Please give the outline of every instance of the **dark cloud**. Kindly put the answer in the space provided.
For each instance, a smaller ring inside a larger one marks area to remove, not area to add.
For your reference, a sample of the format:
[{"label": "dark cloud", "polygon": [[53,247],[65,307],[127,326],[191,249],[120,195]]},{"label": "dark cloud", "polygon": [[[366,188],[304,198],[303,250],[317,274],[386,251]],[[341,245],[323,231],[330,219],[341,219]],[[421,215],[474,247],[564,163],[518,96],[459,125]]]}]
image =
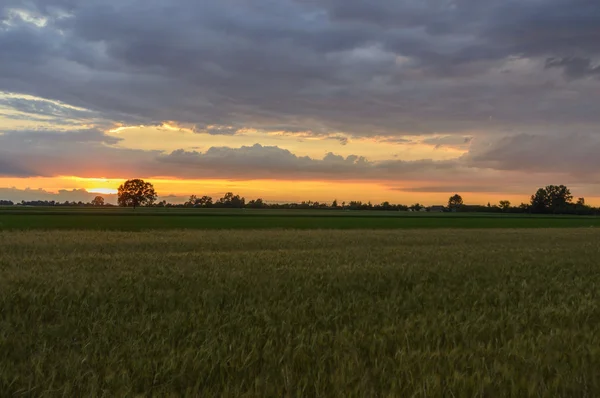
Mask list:
[{"label": "dark cloud", "polygon": [[451,136],[442,136],[427,138],[422,141],[424,143],[429,145],[433,145],[437,148],[448,147],[463,149],[467,149],[473,137],[468,137],[453,135]]},{"label": "dark cloud", "polygon": [[330,138],[339,141],[340,144],[344,146],[348,144],[349,140],[347,137],[334,137]]},{"label": "dark cloud", "polygon": [[[365,2],[361,0],[197,1],[136,0],[125,2],[114,0],[32,0],[26,2],[11,0],[0,5],[0,15],[4,22],[0,31],[0,89],[58,100],[90,110],[116,122],[148,124],[168,120],[184,123],[270,130],[283,125],[294,131],[346,132],[358,136],[417,134],[448,132],[521,130],[551,123],[557,131],[575,122],[584,123],[591,129],[600,123],[600,114],[587,104],[598,103],[600,80],[581,85],[558,78],[555,67],[561,67],[569,77],[596,74],[595,62],[600,56],[600,3],[595,0],[540,0],[536,1],[472,0],[414,0]],[[232,134],[233,128],[208,132]],[[564,99],[576,90],[577,98]]]},{"label": "dark cloud", "polygon": [[533,172],[541,172],[564,173],[579,176],[583,179],[600,175],[600,137],[588,134],[565,134],[552,136],[528,134],[518,134],[503,138],[485,145],[474,145],[468,154],[464,156],[463,160],[473,167],[494,169]]},{"label": "dark cloud", "polygon": [[546,68],[562,68],[567,76],[571,78],[580,78],[588,76],[600,76],[600,65],[594,66],[589,58],[569,57],[563,58],[548,58],[546,61]]},{"label": "dark cloud", "polygon": [[259,144],[251,146],[242,146],[241,148],[213,147],[203,153],[180,150],[175,151],[168,155],[159,157],[159,162],[172,166],[176,164],[180,168],[189,170],[198,177],[241,179],[267,179],[288,178],[292,179],[331,178],[347,179],[353,177],[364,179],[366,173],[371,173],[375,166],[362,157],[354,155],[344,157],[330,153],[322,159],[314,159],[307,156],[298,156],[287,150],[274,146],[263,146]]},{"label": "dark cloud", "polygon": [[[302,178],[385,181],[423,180],[422,189],[438,189],[448,184],[473,189],[491,189],[517,172],[525,178],[503,188],[509,192],[553,173],[565,182],[598,183],[600,139],[600,78],[600,3],[596,0],[371,0],[264,0],[182,1],[150,0],[4,0],[0,6],[0,90],[44,98],[52,101],[18,97],[0,97],[3,117],[93,125],[99,128],[77,131],[5,131],[0,137],[0,174],[8,176],[61,175],[124,177],[131,175],[229,179]],[[357,155],[342,157],[331,153],[320,159],[299,156],[282,148],[258,145],[236,148],[222,147],[200,152],[179,150],[169,154],[114,147],[119,141],[100,131],[111,123],[157,125],[164,121],[214,135],[242,134],[249,129],[301,139],[319,137],[345,145],[355,137],[370,136],[392,144],[420,143],[469,150],[463,157],[449,161],[395,159],[375,162]]]},{"label": "dark cloud", "polygon": [[211,135],[234,135],[238,132],[239,128],[231,126],[195,126],[193,130],[197,133],[203,133]]},{"label": "dark cloud", "polygon": [[0,157],[0,177],[26,177],[31,176],[34,172],[21,165],[15,164],[7,160]]}]

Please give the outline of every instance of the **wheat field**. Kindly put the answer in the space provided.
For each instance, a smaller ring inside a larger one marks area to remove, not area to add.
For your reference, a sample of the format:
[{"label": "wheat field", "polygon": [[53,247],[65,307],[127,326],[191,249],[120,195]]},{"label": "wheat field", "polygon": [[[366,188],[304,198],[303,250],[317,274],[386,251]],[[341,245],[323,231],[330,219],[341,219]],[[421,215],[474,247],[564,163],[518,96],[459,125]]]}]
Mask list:
[{"label": "wheat field", "polygon": [[75,396],[308,397],[387,397],[600,396],[600,245],[600,229],[450,230],[176,231],[145,232],[59,231],[0,232],[0,396],[71,397]]}]

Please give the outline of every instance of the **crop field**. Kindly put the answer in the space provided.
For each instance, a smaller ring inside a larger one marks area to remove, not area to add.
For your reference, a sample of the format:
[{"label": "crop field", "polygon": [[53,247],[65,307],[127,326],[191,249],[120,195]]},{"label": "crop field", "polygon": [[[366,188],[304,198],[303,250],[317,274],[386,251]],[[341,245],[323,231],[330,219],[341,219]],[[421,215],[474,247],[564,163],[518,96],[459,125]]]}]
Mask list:
[{"label": "crop field", "polygon": [[468,228],[553,228],[600,227],[600,217],[514,214],[460,213],[420,213],[381,211],[305,210],[223,209],[178,209],[140,208],[135,210],[120,208],[33,208],[0,208],[0,230],[52,230],[61,229],[134,231],[186,229],[373,229]]},{"label": "crop field", "polygon": [[0,396],[134,396],[324,397],[549,396],[600,396],[600,244],[600,230],[593,228],[567,229],[303,230],[182,230],[134,232],[114,231],[0,231]]}]

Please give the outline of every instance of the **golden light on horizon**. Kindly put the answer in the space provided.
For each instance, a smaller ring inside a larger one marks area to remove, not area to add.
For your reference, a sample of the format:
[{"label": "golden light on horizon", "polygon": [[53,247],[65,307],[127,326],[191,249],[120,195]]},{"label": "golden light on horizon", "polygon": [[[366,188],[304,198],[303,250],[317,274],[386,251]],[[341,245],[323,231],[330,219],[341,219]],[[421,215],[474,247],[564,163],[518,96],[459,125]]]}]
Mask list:
[{"label": "golden light on horizon", "polygon": [[107,188],[90,188],[85,190],[90,193],[105,194],[117,194],[118,192],[118,190],[117,189]]},{"label": "golden light on horizon", "polygon": [[[210,180],[176,179],[162,177],[150,178],[142,177],[145,181],[152,182],[159,196],[174,204],[185,201],[189,195],[207,195],[216,199],[228,191],[244,196],[247,200],[261,198],[267,202],[298,202],[309,200],[329,203],[337,198],[338,202],[356,200],[365,202],[380,203],[384,201],[409,205],[417,202],[427,205],[438,205],[446,203],[450,195],[456,192],[450,188],[446,191],[442,189],[438,192],[420,192],[413,189],[429,182],[421,181],[396,181],[392,187],[386,181],[331,181],[309,180],[236,180],[214,179]],[[64,200],[74,190],[83,190],[92,194],[107,195],[106,199],[115,198],[119,186],[127,178],[90,178],[69,176],[59,177],[0,178],[0,187],[5,186],[5,194],[13,195],[14,199],[22,200],[21,196],[17,196],[20,190],[24,198],[35,199],[45,195],[68,195],[59,199]],[[529,202],[530,192],[519,193],[475,192],[465,190],[458,192],[468,204],[496,204],[500,200],[509,200],[515,205]],[[600,197],[586,195],[586,202],[593,206],[600,206]]]}]

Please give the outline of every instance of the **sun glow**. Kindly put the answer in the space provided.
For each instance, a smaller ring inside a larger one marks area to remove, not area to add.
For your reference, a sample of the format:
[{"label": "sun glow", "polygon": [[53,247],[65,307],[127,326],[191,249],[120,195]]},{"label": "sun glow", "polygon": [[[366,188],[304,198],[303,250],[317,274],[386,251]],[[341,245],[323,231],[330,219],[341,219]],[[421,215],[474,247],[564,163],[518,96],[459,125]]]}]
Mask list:
[{"label": "sun glow", "polygon": [[117,194],[118,190],[117,189],[107,188],[90,188],[85,190],[90,193],[107,194]]}]

